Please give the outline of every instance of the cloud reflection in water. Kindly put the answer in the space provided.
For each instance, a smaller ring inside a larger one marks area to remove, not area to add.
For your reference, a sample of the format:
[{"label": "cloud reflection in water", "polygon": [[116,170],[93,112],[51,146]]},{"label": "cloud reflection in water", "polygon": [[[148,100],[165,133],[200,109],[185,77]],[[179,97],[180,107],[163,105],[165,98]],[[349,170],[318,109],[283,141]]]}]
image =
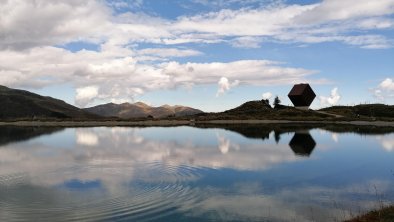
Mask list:
[{"label": "cloud reflection in water", "polygon": [[[349,155],[341,147],[341,142],[329,144],[339,149],[319,151],[321,137],[326,137],[329,142],[331,133],[318,135],[312,131],[308,133],[267,133],[275,137],[260,136],[253,133],[253,139],[249,139],[229,131],[217,129],[199,129],[187,127],[167,128],[102,128],[74,128],[75,145],[67,149],[47,142],[45,138],[39,138],[32,141],[3,145],[0,150],[0,203],[9,204],[22,209],[2,210],[3,219],[15,218],[19,210],[33,207],[24,205],[31,201],[26,192],[46,193],[39,198],[52,199],[56,203],[42,202],[44,208],[53,210],[48,216],[59,216],[54,207],[75,206],[82,203],[90,209],[81,208],[86,214],[79,212],[92,220],[105,219],[128,205],[130,216],[139,205],[146,205],[158,208],[147,208],[147,212],[166,211],[168,215],[179,214],[186,218],[228,220],[232,218],[242,220],[259,220],[263,218],[274,220],[331,221],[335,215],[348,215],[353,206],[352,195],[359,197],[357,207],[369,209],[374,205],[374,193],[369,188],[374,186],[391,197],[393,186],[392,178],[376,177],[369,175],[360,177],[351,171],[341,179],[342,170],[351,170],[356,163],[348,163],[349,167],[341,170],[341,155]],[[335,162],[339,167],[331,169],[326,168],[325,155],[329,156],[330,152],[339,152]],[[390,141],[391,135],[378,137],[387,150],[391,150]],[[317,158],[309,159],[305,156],[298,156],[297,153],[310,154]],[[335,206],[335,201],[342,204],[340,208]],[[72,214],[69,218],[76,218],[70,211],[63,212]]]}]

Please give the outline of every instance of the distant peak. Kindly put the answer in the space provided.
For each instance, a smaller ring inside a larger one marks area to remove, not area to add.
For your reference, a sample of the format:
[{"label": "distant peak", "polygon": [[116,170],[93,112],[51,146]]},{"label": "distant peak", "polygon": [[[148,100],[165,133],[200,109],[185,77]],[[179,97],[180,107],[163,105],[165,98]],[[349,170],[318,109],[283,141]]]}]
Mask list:
[{"label": "distant peak", "polygon": [[143,106],[141,107],[147,107],[148,105],[142,102],[137,102],[132,105],[141,106],[139,107]]},{"label": "distant peak", "polygon": [[163,105],[161,107],[165,108],[169,108],[173,107],[167,104]]}]

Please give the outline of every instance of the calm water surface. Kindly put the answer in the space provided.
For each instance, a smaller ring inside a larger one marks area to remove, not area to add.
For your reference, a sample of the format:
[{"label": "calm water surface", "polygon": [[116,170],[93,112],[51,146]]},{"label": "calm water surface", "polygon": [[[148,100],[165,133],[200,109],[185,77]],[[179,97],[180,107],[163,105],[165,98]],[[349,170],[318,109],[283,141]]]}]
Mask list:
[{"label": "calm water surface", "polygon": [[184,127],[162,128],[158,127],[144,128],[59,128],[5,127],[0,128],[0,221],[235,221],[338,221],[378,207],[382,204],[394,204],[394,135],[391,131],[377,128],[327,129],[309,127],[305,130],[298,127],[229,126],[225,128],[204,128]]}]

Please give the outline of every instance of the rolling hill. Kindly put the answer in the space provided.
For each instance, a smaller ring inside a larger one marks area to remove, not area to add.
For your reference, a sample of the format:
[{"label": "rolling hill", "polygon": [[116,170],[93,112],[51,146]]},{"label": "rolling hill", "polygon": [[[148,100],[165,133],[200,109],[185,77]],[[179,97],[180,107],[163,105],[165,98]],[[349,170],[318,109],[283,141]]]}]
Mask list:
[{"label": "rolling hill", "polygon": [[265,100],[257,100],[255,101],[248,101],[237,107],[223,112],[215,113],[204,113],[196,115],[196,120],[241,120],[254,119],[277,120],[318,120],[330,118],[331,116],[327,114],[323,114],[312,110],[302,110],[287,106],[279,105],[273,109]]},{"label": "rolling hill", "polygon": [[326,108],[321,109],[321,112],[322,111],[351,118],[394,118],[394,106],[392,105],[378,104],[359,104],[361,105],[351,106],[334,106]]},{"label": "rolling hill", "polygon": [[65,102],[61,100],[55,99],[51,97],[47,97],[43,96],[23,90],[13,89],[4,86],[0,86],[0,102],[1,106],[0,113],[0,119],[6,120],[9,119],[78,119],[86,119],[99,118],[99,116],[92,114],[80,109]]},{"label": "rolling hill", "polygon": [[141,102],[137,102],[132,104],[128,103],[117,104],[111,103],[100,105],[94,107],[83,109],[86,111],[98,115],[106,117],[117,117],[125,119],[134,118],[138,118],[151,116],[155,118],[161,118],[170,116],[177,117],[192,115],[202,113],[202,111],[197,109],[192,108],[183,106],[177,106],[179,105],[173,106],[165,105],[158,107],[152,107],[146,104]]}]

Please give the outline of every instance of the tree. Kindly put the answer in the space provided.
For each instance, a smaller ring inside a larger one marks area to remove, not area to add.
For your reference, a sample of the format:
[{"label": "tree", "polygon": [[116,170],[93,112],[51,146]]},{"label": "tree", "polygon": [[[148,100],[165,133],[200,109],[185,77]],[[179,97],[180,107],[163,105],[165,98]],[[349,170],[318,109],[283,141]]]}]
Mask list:
[{"label": "tree", "polygon": [[280,106],[281,101],[280,100],[278,96],[276,96],[273,103],[274,107],[276,107]]}]

